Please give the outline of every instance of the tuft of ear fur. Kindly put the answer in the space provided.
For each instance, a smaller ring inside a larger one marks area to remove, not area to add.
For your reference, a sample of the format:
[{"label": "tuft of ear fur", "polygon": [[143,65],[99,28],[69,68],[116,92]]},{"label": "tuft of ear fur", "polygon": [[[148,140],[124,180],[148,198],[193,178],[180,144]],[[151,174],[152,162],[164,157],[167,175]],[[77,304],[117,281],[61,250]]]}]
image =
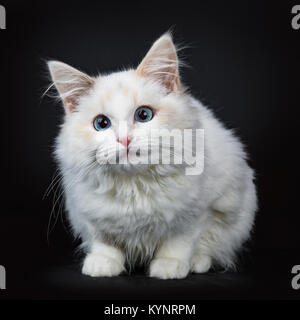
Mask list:
[{"label": "tuft of ear fur", "polygon": [[151,78],[161,83],[170,92],[179,90],[181,86],[180,84],[179,71],[179,62],[175,46],[173,42],[172,37],[170,33],[166,33],[156,40],[138,67],[136,71],[138,75]]},{"label": "tuft of ear fur", "polygon": [[66,64],[58,61],[49,61],[48,66],[53,82],[63,102],[66,112],[71,112],[75,111],[78,104],[79,98],[83,95],[87,94],[94,84],[94,79],[90,77],[84,73]]}]

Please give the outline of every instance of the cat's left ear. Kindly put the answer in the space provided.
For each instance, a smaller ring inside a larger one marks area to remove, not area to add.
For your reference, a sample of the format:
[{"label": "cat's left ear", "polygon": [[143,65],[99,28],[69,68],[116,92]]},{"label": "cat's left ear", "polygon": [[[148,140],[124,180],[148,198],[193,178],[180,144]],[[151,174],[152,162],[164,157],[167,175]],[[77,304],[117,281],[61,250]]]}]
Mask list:
[{"label": "cat's left ear", "polygon": [[179,72],[179,62],[175,46],[172,40],[172,37],[170,33],[166,33],[157,40],[154,43],[138,67],[136,71],[138,75],[151,78],[157,81],[163,85],[169,92],[174,91],[178,91],[181,87],[180,83]]},{"label": "cat's left ear", "polygon": [[76,111],[80,97],[87,94],[94,85],[94,79],[82,72],[64,63],[57,61],[49,61],[48,64],[49,70],[54,84],[63,102],[65,109],[66,113]]}]

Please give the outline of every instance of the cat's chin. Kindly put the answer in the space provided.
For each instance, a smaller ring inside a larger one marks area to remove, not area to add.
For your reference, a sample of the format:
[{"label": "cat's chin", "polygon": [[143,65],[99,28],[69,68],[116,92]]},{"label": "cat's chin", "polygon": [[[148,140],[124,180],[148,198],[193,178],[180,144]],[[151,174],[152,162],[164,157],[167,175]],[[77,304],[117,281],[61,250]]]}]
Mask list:
[{"label": "cat's chin", "polygon": [[160,164],[153,165],[147,164],[132,164],[129,163],[125,164],[113,164],[101,166],[103,173],[108,173],[132,176],[142,175],[151,177],[156,176],[160,176],[165,177],[172,176],[180,174],[180,175],[184,175],[185,168],[181,166],[168,165]]},{"label": "cat's chin", "polygon": [[107,167],[107,170],[112,172],[119,173],[124,173],[133,174],[144,173],[148,171],[150,167],[150,165],[146,164],[135,164],[128,163],[124,164],[114,164]]}]

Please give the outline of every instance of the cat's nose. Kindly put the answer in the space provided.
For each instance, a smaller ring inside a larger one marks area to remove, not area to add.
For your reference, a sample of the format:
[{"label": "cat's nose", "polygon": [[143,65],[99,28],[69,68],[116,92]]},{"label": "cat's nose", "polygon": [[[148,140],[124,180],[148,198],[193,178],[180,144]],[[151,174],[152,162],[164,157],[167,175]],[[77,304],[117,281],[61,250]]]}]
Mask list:
[{"label": "cat's nose", "polygon": [[127,136],[125,137],[119,137],[117,140],[118,142],[122,144],[127,148],[131,141],[131,139]]}]

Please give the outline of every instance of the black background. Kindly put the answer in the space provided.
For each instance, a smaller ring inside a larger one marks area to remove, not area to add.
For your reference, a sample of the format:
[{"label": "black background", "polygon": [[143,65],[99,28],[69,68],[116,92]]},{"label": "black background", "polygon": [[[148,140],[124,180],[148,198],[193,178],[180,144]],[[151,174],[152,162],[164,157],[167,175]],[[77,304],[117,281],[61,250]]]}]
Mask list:
[{"label": "black background", "polygon": [[[300,292],[291,289],[291,267],[300,263],[299,242],[300,214],[297,204],[298,182],[299,111],[300,32],[291,28],[291,7],[298,2],[280,1],[208,1],[182,2],[124,1],[120,3],[113,1],[24,1],[10,0],[1,2],[7,9],[7,30],[0,30],[0,70],[1,151],[0,262],[7,270],[7,291],[0,291],[0,298],[128,298],[175,298],[179,299],[226,298],[300,298]],[[73,240],[63,214],[59,215],[57,206],[51,220],[50,215],[53,204],[53,192],[43,200],[43,196],[54,175],[56,168],[51,154],[63,112],[62,107],[54,101],[42,95],[49,83],[45,61],[49,59],[57,59],[81,69],[92,75],[137,65],[154,40],[171,27],[173,29],[175,42],[188,46],[181,55],[190,67],[182,70],[183,81],[191,88],[192,93],[211,108],[228,127],[235,129],[247,146],[251,166],[256,170],[259,205],[255,230],[247,251],[242,255],[238,273],[210,273],[206,275],[192,275],[181,281],[161,281],[145,277],[141,271],[131,276],[124,276],[111,279],[92,279],[79,275],[80,254],[73,253],[78,243]],[[48,219],[52,232],[47,237]]]}]

